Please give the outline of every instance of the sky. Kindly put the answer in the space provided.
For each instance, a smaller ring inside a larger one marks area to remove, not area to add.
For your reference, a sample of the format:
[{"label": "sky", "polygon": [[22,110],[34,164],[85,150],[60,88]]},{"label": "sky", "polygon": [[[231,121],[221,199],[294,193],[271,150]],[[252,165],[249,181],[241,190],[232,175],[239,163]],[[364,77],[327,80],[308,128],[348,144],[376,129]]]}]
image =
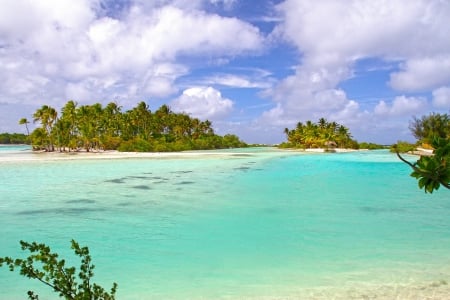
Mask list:
[{"label": "sky", "polygon": [[411,119],[432,113],[450,113],[450,0],[166,0],[0,0],[0,132],[27,132],[17,121],[24,117],[31,121],[35,110],[44,104],[59,109],[69,100],[75,100],[79,105],[115,102],[125,111],[144,100],[153,112],[163,104],[169,105],[173,111],[186,113],[193,117],[211,121],[217,134],[233,133],[248,143],[278,143],[286,140],[284,128],[294,128],[298,122],[317,121],[320,117],[346,125],[356,140],[385,144],[415,140],[408,128]]}]

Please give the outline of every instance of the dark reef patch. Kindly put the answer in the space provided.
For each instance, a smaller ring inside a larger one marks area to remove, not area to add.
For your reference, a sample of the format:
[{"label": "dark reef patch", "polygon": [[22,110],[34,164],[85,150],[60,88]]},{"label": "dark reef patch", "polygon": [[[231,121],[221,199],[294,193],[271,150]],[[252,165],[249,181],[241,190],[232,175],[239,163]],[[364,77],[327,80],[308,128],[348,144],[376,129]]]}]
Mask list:
[{"label": "dark reef patch", "polygon": [[367,213],[372,213],[376,214],[383,213],[400,213],[405,212],[405,209],[397,208],[390,208],[372,207],[366,206],[364,207],[360,207],[360,210]]},{"label": "dark reef patch", "polygon": [[137,186],[132,186],[132,188],[146,190],[152,189],[148,186],[144,185],[135,185]]},{"label": "dark reef patch", "polygon": [[63,214],[78,215],[86,213],[104,211],[107,209],[101,208],[55,208],[53,209],[45,209],[29,210],[18,212],[17,215],[38,215],[57,214]]},{"label": "dark reef patch", "polygon": [[126,178],[116,178],[118,179],[105,180],[105,182],[118,183],[122,183],[126,182],[123,180]]},{"label": "dark reef patch", "polygon": [[162,180],[166,181],[170,179],[159,176],[151,176],[153,177],[148,177],[148,179],[158,180]]},{"label": "dark reef patch", "polygon": [[248,170],[251,168],[249,167],[244,166],[235,168],[233,169],[237,170]]},{"label": "dark reef patch", "polygon": [[147,179],[151,177],[147,176],[129,176],[126,178],[141,179]]},{"label": "dark reef patch", "polygon": [[195,184],[195,182],[191,181],[182,181],[174,184],[181,185]]},{"label": "dark reef patch", "polygon": [[65,201],[65,203],[72,204],[91,204],[96,202],[95,200],[89,199],[73,199],[75,200],[71,200]]}]

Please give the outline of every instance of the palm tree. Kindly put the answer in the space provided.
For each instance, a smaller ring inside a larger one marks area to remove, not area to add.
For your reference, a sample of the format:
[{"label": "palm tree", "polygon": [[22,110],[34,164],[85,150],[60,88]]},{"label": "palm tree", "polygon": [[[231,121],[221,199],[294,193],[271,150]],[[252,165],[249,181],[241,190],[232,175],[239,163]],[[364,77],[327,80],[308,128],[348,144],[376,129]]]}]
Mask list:
[{"label": "palm tree", "polygon": [[337,136],[339,147],[347,147],[348,145],[351,140],[351,136],[348,128],[342,125],[340,125],[337,130]]},{"label": "palm tree", "polygon": [[208,135],[214,135],[214,130],[213,130],[211,121],[207,120],[203,122],[205,126],[205,133]]},{"label": "palm tree", "polygon": [[71,100],[66,103],[66,104],[62,109],[62,114],[61,118],[64,122],[68,123],[68,126],[63,127],[69,132],[64,132],[61,134],[65,135],[68,135],[67,144],[70,153],[71,147],[72,149],[76,148],[77,128],[77,102]]},{"label": "palm tree", "polygon": [[33,131],[30,136],[33,150],[40,150],[45,149],[43,150],[48,150],[48,145],[49,143],[48,139],[48,135],[44,128],[40,127],[39,127],[34,130]]},{"label": "palm tree", "polygon": [[106,130],[109,136],[117,136],[120,134],[121,120],[121,108],[123,107],[119,106],[116,102],[109,102],[104,109],[104,116],[106,123]]},{"label": "palm tree", "polygon": [[195,118],[191,120],[191,133],[194,140],[199,138],[201,134],[200,125],[200,120],[197,118]]},{"label": "palm tree", "polygon": [[25,125],[28,137],[29,137],[30,134],[29,131],[27,124],[31,123],[25,118],[21,118],[19,121],[19,125]]},{"label": "palm tree", "polygon": [[65,148],[68,147],[70,153],[71,139],[71,125],[69,121],[65,119],[61,118],[56,121],[56,122],[54,126],[54,130],[57,132],[57,136],[56,145],[59,148],[60,152],[65,151]]},{"label": "palm tree", "polygon": [[325,118],[324,119],[323,117],[319,119],[318,124],[320,129],[325,129],[328,123]]},{"label": "palm tree", "polygon": [[95,135],[95,127],[93,123],[93,115],[91,109],[89,105],[82,105],[77,110],[77,117],[79,124],[78,126],[80,134],[80,138],[84,148],[88,153],[92,146],[93,139]]},{"label": "palm tree", "polygon": [[160,134],[169,134],[171,130],[171,122],[170,117],[172,113],[172,112],[169,106],[164,104],[157,110],[155,112],[158,130]]},{"label": "palm tree", "polygon": [[48,138],[48,144],[46,148],[47,151],[54,151],[53,139],[52,134],[53,125],[57,119],[57,111],[53,108],[49,106],[45,105],[44,105],[36,111],[33,115],[33,122],[34,122],[40,121],[43,128]]},{"label": "palm tree", "polygon": [[325,118],[320,118],[318,122],[314,123],[308,120],[305,124],[299,122],[294,130],[290,130],[287,128],[283,131],[287,136],[288,141],[292,146],[301,148],[324,147],[329,148],[338,145],[341,147],[354,147],[356,142],[352,140],[348,128],[335,122],[328,123]]},{"label": "palm tree", "polygon": [[96,103],[90,106],[90,117],[91,117],[90,121],[93,127],[93,136],[91,142],[93,145],[97,150],[102,147],[101,142],[103,136],[105,132],[105,127],[103,116],[103,109],[101,104],[100,103]]}]

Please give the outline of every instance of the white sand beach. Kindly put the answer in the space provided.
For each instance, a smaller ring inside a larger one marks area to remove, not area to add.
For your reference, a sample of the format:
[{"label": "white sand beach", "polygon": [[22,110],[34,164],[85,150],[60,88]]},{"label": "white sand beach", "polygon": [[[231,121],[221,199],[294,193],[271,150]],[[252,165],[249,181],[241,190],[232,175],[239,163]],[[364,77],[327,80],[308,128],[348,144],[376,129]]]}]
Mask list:
[{"label": "white sand beach", "polygon": [[139,158],[190,158],[210,156],[227,156],[236,155],[239,153],[211,152],[128,152],[110,151],[88,152],[33,152],[20,153],[13,156],[0,156],[0,161],[13,161],[58,160],[93,159],[116,159]]},{"label": "white sand beach", "polygon": [[[33,151],[29,150],[25,151],[18,151],[13,153],[9,152],[0,153],[0,162],[34,161],[57,160],[78,160],[101,159],[129,159],[133,158],[152,159],[203,158],[215,158],[219,157],[228,158],[235,158],[241,156],[249,156],[253,154],[249,154],[243,147],[241,152],[240,149],[229,150],[231,149],[215,150],[199,150],[176,152],[120,152],[116,150],[104,150],[85,152],[87,151],[80,151],[62,152],[56,151],[52,152],[38,151]],[[267,148],[272,152],[284,153],[287,155],[292,155],[300,153],[298,152],[282,150],[277,148]]]},{"label": "white sand beach", "polygon": [[[9,153],[0,153],[0,162],[27,161],[59,160],[98,159],[118,159],[141,158],[153,159],[184,158],[227,157],[246,156],[250,154],[245,151],[245,147],[243,150],[236,149],[236,151],[220,150],[202,150],[194,151],[172,152],[120,152],[116,150],[104,150],[85,152],[87,151],[78,151],[64,152],[56,151],[52,152],[38,151],[27,151],[15,152],[13,156]],[[331,153],[342,153],[360,151],[364,150],[360,150],[339,148],[331,149],[334,151],[328,151],[324,148],[298,149],[288,149],[268,148],[272,151],[277,152],[282,152],[288,155],[301,154],[299,153],[309,154],[330,152]]]}]

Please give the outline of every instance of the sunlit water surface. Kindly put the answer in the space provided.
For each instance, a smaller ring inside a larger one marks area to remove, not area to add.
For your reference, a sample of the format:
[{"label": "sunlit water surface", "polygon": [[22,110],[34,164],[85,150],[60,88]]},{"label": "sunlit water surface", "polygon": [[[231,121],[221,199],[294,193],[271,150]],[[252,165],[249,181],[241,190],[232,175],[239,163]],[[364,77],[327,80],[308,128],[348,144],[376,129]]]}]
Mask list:
[{"label": "sunlit water surface", "polygon": [[[71,238],[89,247],[96,267],[94,281],[109,289],[114,281],[119,283],[117,299],[436,299],[450,298],[450,192],[442,189],[430,195],[418,189],[408,167],[386,151],[359,152],[336,154],[306,154],[264,149],[233,150],[223,155],[190,158],[140,159],[49,160],[41,159],[31,161],[9,160],[4,157],[35,155],[24,147],[6,150],[0,146],[0,256],[22,256],[18,240],[45,242],[72,264],[79,265],[69,249]],[[56,299],[49,289],[4,268],[0,269],[0,299],[25,299],[27,290],[33,289],[45,299]]]}]

